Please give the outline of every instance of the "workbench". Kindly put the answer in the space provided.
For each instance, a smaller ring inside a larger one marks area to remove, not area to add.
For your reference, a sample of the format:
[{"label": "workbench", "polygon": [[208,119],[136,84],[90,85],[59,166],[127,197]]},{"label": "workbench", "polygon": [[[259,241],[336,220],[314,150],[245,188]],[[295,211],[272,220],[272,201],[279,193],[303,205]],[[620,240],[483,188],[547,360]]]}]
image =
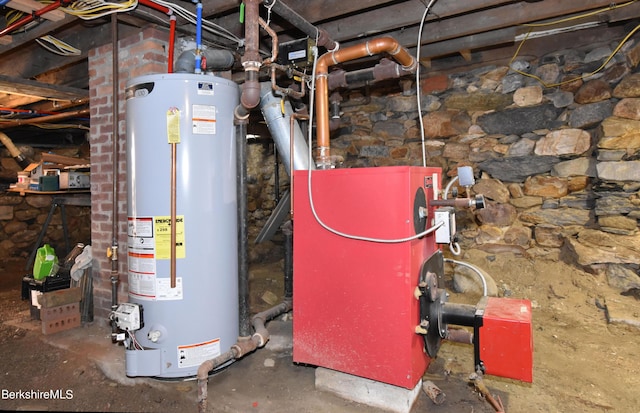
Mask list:
[{"label": "workbench", "polygon": [[7,192],[17,193],[21,196],[32,195],[53,195],[50,210],[39,234],[34,247],[30,254],[25,267],[27,271],[32,267],[37,250],[41,245],[56,208],[60,208],[65,246],[65,254],[71,250],[68,231],[65,206],[82,206],[91,207],[91,196],[89,189],[83,190],[44,191],[38,191],[20,188],[9,188]]}]

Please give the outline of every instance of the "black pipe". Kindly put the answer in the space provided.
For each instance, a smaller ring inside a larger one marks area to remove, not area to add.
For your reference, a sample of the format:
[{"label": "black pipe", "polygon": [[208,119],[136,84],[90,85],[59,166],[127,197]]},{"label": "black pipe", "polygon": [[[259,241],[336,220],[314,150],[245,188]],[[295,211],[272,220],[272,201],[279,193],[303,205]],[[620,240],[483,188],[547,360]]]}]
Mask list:
[{"label": "black pipe", "polygon": [[285,255],[284,268],[284,299],[291,301],[293,300],[293,221],[288,219],[282,226],[282,230],[285,237],[284,251]]},{"label": "black pipe", "polygon": [[275,202],[277,205],[280,201],[280,188],[279,165],[279,159],[277,150],[277,146],[275,144],[273,145],[275,165],[274,166],[274,192]]},{"label": "black pipe", "polygon": [[463,326],[475,326],[476,307],[472,305],[449,303],[443,303],[441,310],[442,323]]},{"label": "black pipe", "polygon": [[275,13],[282,17],[287,21],[313,39],[318,38],[318,46],[322,46],[329,50],[336,49],[337,43],[329,37],[328,33],[322,29],[316,27],[280,0],[263,0],[264,7],[270,8]]},{"label": "black pipe", "polygon": [[[112,123],[112,160],[113,164],[112,179],[112,243],[109,253],[111,261],[111,274],[110,276],[112,299],[111,311],[116,311],[118,307],[118,286],[119,282],[118,243],[118,179],[119,147],[118,143],[119,121],[119,101],[118,97],[119,89],[118,39],[118,19],[115,13],[111,15],[112,47]],[[112,334],[112,342],[117,342],[116,337],[118,332],[118,328],[115,319],[111,320]]]},{"label": "black pipe", "polygon": [[248,208],[247,204],[246,145],[246,139],[248,118],[240,118],[236,117],[236,174],[237,186],[236,190],[237,198],[238,238],[238,285],[239,307],[239,336],[244,337],[251,335],[251,327],[249,313],[249,285],[248,262]]}]

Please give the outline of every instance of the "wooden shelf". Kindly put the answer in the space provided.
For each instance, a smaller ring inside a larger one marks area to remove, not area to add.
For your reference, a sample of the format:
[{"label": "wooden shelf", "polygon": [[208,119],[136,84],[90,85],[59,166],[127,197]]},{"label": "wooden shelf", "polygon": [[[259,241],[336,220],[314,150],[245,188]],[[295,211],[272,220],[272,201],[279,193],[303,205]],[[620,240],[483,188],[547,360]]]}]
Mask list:
[{"label": "wooden shelf", "polygon": [[47,191],[41,191],[19,188],[11,188],[6,190],[8,192],[17,193],[22,196],[34,194],[35,195],[62,195],[79,194],[83,194],[90,193],[90,189],[69,190]]}]

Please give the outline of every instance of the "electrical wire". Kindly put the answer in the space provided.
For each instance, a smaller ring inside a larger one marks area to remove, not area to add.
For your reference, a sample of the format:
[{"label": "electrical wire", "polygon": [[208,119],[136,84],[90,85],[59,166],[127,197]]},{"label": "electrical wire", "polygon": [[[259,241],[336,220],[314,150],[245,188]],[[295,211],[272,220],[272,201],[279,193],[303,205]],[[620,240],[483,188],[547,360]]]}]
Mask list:
[{"label": "electrical wire", "polygon": [[[244,40],[238,37],[228,30],[216,24],[203,19],[202,22],[202,29],[231,41],[239,47],[244,44]],[[170,9],[174,13],[191,23],[196,25],[196,14],[176,4],[162,0],[152,0],[156,3],[164,6]]]},{"label": "electrical wire", "polygon": [[640,24],[631,30],[602,64],[602,65],[592,72],[585,74],[560,82],[549,84],[545,82],[538,76],[515,69],[513,69],[512,64],[519,55],[520,51],[535,27],[545,27],[596,15],[608,11],[628,6],[636,2],[637,0],[632,1],[618,5],[614,3],[610,6],[591,12],[567,18],[545,23],[534,23],[526,24],[522,25],[531,28],[520,43],[514,55],[511,59],[509,63],[511,70],[519,74],[536,80],[547,88],[557,87],[590,77],[598,73],[606,67],[606,66],[624,45],[640,28]]},{"label": "electrical wire", "polygon": [[487,282],[485,277],[481,270],[473,265],[465,262],[452,259],[448,258],[444,258],[444,262],[447,262],[466,267],[474,271],[479,277],[481,281],[483,289],[483,296],[488,296]]},{"label": "electrical wire", "polygon": [[[429,228],[422,232],[415,235],[403,238],[393,239],[384,239],[348,234],[335,229],[323,222],[316,211],[312,191],[312,175],[315,171],[310,167],[313,163],[312,148],[312,128],[310,127],[308,131],[308,162],[309,162],[307,179],[309,203],[313,215],[318,224],[329,232],[344,238],[355,240],[378,243],[385,243],[389,244],[406,242],[421,238],[435,231],[445,223],[441,222]],[[313,47],[314,61],[312,72],[312,79],[310,87],[309,124],[313,125],[315,94],[315,83],[317,67],[318,53],[318,48],[315,46]],[[318,39],[316,37],[316,45]]]},{"label": "electrical wire", "polygon": [[[99,18],[114,13],[125,12],[133,10],[138,6],[138,0],[129,0],[122,2],[110,2],[102,0],[79,0],[59,9],[66,13],[85,20],[90,20]],[[244,41],[225,28],[216,24],[202,19],[202,29],[215,35],[228,40],[234,43],[236,47],[242,46]],[[196,14],[177,4],[162,0],[154,0],[154,3],[167,7],[171,12],[181,17],[188,22],[193,24],[197,24],[197,18]]]},{"label": "electrical wire", "polygon": [[424,129],[424,122],[422,118],[421,96],[420,85],[420,52],[423,28],[428,14],[432,6],[436,0],[431,0],[426,7],[421,20],[418,35],[416,53],[416,59],[417,63],[416,72],[416,92],[417,100],[418,116],[420,127],[422,150],[422,156],[423,166],[427,167],[425,134]]},{"label": "electrical wire", "polygon": [[140,350],[144,350],[144,348],[140,345],[135,336],[131,331],[127,330],[126,332],[129,336],[134,347],[134,349]]},{"label": "electrical wire", "polygon": [[136,8],[138,4],[137,0],[128,0],[124,2],[110,2],[102,0],[80,0],[70,4],[69,6],[62,7],[58,8],[66,13],[77,17],[84,20],[91,20],[96,19],[115,13],[131,11]]},{"label": "electrical wire", "polygon": [[632,0],[628,2],[621,4],[612,3],[608,6],[604,8],[578,15],[556,20],[550,22],[538,23],[529,23],[523,24],[523,26],[530,27],[541,27],[550,26],[571,21],[593,16],[601,13],[606,11],[610,11],[628,6],[636,2],[638,0]]},{"label": "electrical wire", "polygon": [[50,35],[48,35],[35,39],[37,43],[47,50],[53,53],[63,56],[79,56],[81,53],[81,51],[65,42],[54,37]]}]

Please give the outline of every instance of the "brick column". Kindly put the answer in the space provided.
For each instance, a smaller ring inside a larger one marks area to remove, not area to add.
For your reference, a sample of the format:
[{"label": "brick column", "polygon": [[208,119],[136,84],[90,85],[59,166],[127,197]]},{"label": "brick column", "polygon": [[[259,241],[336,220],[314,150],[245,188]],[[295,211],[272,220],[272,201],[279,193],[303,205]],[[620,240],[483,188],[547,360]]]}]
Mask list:
[{"label": "brick column", "polygon": [[[91,236],[94,259],[93,270],[95,320],[106,325],[111,307],[111,260],[105,255],[112,242],[113,183],[114,165],[113,153],[114,135],[112,113],[113,102],[112,45],[107,44],[91,50],[88,56],[91,118],[90,141],[91,163]],[[127,81],[137,76],[167,72],[167,62],[168,32],[151,27],[118,41],[119,84],[118,91],[119,119],[116,137],[119,158],[116,170],[118,174],[117,223],[118,223],[119,267],[120,282],[118,290],[119,302],[127,301],[127,209],[125,105],[124,92]]]}]

